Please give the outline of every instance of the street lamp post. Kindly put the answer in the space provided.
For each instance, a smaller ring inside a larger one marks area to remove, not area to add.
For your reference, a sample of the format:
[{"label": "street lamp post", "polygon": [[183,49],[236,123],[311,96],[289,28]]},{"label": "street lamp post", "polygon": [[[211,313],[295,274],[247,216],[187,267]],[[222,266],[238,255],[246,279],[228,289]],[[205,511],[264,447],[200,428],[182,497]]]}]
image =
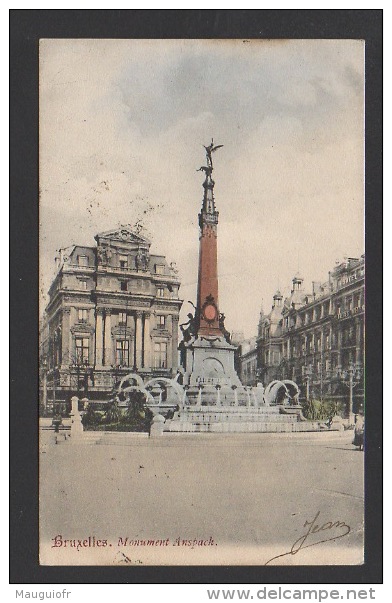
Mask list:
[{"label": "street lamp post", "polygon": [[353,397],[353,390],[360,382],[361,377],[362,373],[362,369],[358,366],[351,362],[347,370],[343,370],[340,374],[342,382],[345,386],[349,388],[349,423],[351,426],[354,422]]},{"label": "street lamp post", "polygon": [[305,377],[304,377],[306,384],[306,399],[309,400],[310,396],[310,386],[313,373],[312,366],[310,365],[305,368]]},{"label": "street lamp post", "polygon": [[83,375],[83,392],[86,398],[88,394],[88,379],[89,375],[93,380],[93,369],[90,369],[88,359],[86,358],[83,360],[77,358],[76,362],[73,363],[72,368],[76,370],[77,380],[77,393],[79,397],[80,391],[80,379],[82,373]]}]

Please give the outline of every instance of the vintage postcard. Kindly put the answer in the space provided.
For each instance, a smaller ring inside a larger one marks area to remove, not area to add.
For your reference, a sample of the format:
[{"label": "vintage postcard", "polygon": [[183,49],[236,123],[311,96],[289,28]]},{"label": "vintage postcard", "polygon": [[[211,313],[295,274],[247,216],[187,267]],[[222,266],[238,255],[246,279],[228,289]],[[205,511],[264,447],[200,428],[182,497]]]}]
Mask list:
[{"label": "vintage postcard", "polygon": [[242,566],[360,565],[364,563],[365,315],[364,170],[364,41],[355,39],[215,40],[101,39],[42,39],[39,45],[40,312],[39,471],[39,518],[40,564],[44,566],[128,565],[139,566]]}]

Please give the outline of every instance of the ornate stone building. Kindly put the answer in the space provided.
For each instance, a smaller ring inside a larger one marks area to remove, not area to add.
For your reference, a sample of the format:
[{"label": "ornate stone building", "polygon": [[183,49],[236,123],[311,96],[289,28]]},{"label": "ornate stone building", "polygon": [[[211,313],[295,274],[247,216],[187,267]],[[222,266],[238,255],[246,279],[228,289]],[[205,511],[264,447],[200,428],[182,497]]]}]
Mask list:
[{"label": "ornate stone building", "polygon": [[[291,292],[285,300],[279,291],[274,295],[272,309],[267,315],[261,310],[257,340],[257,378],[265,384],[275,379],[293,379],[300,386],[302,399],[311,398],[341,402],[350,413],[355,412],[364,405],[364,355],[365,301],[364,297],[365,261],[363,256],[359,258],[348,258],[337,266],[329,273],[328,280],[324,283],[313,282],[311,292],[304,291],[302,277],[298,274],[293,278]],[[248,362],[245,354],[240,363]]]},{"label": "ornate stone building", "polygon": [[62,250],[57,261],[57,272],[49,291],[49,300],[41,326],[40,343],[41,402],[50,408],[64,406],[72,395],[86,395],[89,399],[106,400],[117,380],[132,370],[144,375],[175,376],[178,366],[178,322],[181,303],[178,293],[180,284],[174,263],[168,264],[164,256],[150,254],[150,242],[126,226],[96,235],[95,247],[73,246]]}]

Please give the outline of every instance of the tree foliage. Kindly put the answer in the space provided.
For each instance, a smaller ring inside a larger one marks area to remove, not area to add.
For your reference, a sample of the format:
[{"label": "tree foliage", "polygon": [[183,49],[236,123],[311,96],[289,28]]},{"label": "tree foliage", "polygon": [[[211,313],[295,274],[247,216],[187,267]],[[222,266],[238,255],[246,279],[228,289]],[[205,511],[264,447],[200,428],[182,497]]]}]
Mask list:
[{"label": "tree foliage", "polygon": [[302,404],[302,410],[303,414],[307,419],[315,421],[321,421],[326,420],[331,417],[342,414],[342,407],[340,403],[335,401],[330,401],[326,400],[322,401],[311,399],[305,400]]}]

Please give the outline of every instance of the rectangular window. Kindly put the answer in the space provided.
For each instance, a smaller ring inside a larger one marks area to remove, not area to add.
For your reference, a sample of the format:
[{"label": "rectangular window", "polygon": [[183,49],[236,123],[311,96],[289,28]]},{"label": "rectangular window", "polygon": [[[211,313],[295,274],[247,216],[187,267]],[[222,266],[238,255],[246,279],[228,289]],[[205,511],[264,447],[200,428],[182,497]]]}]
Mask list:
[{"label": "rectangular window", "polygon": [[125,312],[121,312],[119,313],[118,324],[123,325],[125,325],[127,321],[127,313]]},{"label": "rectangular window", "polygon": [[164,329],[166,325],[166,317],[163,315],[158,315],[157,318],[157,327],[161,329]]},{"label": "rectangular window", "polygon": [[88,267],[89,265],[89,261],[88,256],[83,255],[79,255],[81,256],[78,256],[78,266],[83,267]]},{"label": "rectangular window", "polygon": [[87,280],[82,280],[80,281],[81,289],[83,290],[87,290]]},{"label": "rectangular window", "polygon": [[158,287],[157,290],[157,297],[164,297],[164,288],[162,287]]},{"label": "rectangular window", "polygon": [[157,368],[167,368],[167,343],[165,342],[157,342],[155,343],[154,344],[154,367]]},{"label": "rectangular window", "polygon": [[120,255],[119,258],[119,264],[120,268],[127,268],[128,266],[128,256],[124,255]]},{"label": "rectangular window", "polygon": [[76,345],[76,354],[77,362],[79,365],[88,363],[89,359],[89,338],[79,338],[77,337],[75,341]]},{"label": "rectangular window", "polygon": [[129,341],[127,340],[117,340],[116,343],[116,364],[118,365],[125,366],[129,366]]},{"label": "rectangular window", "polygon": [[127,291],[127,281],[120,281],[120,290],[123,291]]},{"label": "rectangular window", "polygon": [[161,275],[165,274],[164,273],[165,266],[164,265],[156,264],[155,267],[155,273]]},{"label": "rectangular window", "polygon": [[87,323],[88,319],[88,310],[86,309],[78,309],[78,322]]}]

